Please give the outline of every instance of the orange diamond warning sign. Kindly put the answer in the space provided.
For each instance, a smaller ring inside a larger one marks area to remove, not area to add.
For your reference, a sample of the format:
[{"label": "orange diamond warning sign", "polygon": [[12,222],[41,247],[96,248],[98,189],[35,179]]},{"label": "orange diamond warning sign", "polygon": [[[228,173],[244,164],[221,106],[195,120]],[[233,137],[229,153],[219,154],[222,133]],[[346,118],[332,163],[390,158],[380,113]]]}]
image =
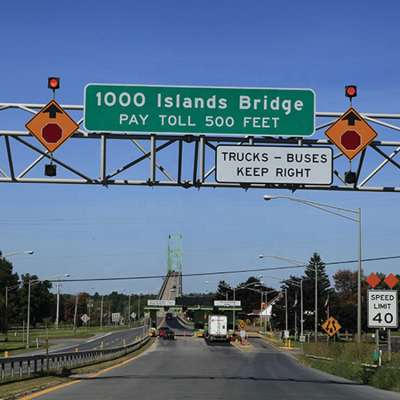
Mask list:
[{"label": "orange diamond warning sign", "polygon": [[341,328],[341,326],[337,320],[335,318],[331,317],[325,321],[321,326],[324,331],[330,336],[334,336]]},{"label": "orange diamond warning sign", "polygon": [[353,159],[358,154],[363,150],[377,137],[377,133],[375,131],[354,108],[350,107],[325,133],[328,138],[336,145],[349,160]]},{"label": "orange diamond warning sign", "polygon": [[52,100],[31,119],[25,126],[33,136],[35,136],[48,151],[53,152],[67,140],[79,127],[79,126],[63,109],[55,100]]}]

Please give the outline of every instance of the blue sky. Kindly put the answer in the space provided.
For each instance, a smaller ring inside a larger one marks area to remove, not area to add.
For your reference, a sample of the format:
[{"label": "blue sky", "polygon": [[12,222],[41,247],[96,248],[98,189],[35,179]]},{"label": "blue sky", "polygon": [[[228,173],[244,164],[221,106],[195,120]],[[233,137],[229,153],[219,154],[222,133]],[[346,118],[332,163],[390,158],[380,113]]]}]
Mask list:
[{"label": "blue sky", "polygon": [[[59,75],[62,79],[57,99],[63,104],[82,104],[84,86],[89,82],[280,87],[311,87],[317,93],[317,111],[344,111],[348,105],[342,91],[345,84],[356,83],[359,87],[359,96],[354,103],[360,111],[395,113],[399,111],[400,88],[398,43],[400,38],[397,18],[400,8],[397,1],[387,1],[384,8],[374,2],[356,1],[348,2],[294,1],[278,2],[256,1],[204,1],[90,1],[80,2],[22,1],[6,2],[0,6],[0,102],[44,103],[48,101],[47,76]],[[0,248],[5,252],[21,249],[35,249],[36,255],[14,257],[17,272],[32,272],[47,277],[69,272],[73,277],[156,274],[165,272],[168,232],[183,233],[184,271],[193,272],[282,264],[270,261],[261,262],[256,258],[259,253],[280,255],[302,260],[318,250],[326,261],[356,257],[356,225],[308,208],[285,202],[265,203],[261,198],[267,191],[217,190],[194,190],[130,187],[103,188],[82,186],[0,185]],[[351,208],[362,207],[365,221],[364,256],[397,255],[400,229],[396,223],[399,195],[385,194],[317,192],[298,192],[297,196]],[[108,284],[64,285],[67,291],[125,289],[135,292],[153,292],[159,289],[160,280]],[[184,281],[186,291],[206,289],[205,280],[213,287],[218,278],[192,279]],[[398,272],[397,262],[365,264],[366,271]],[[0,115],[0,128],[11,129],[22,122],[12,114],[5,118]],[[93,156],[84,149],[73,148],[73,158],[80,159]],[[230,283],[246,279],[245,274],[225,277]]]}]

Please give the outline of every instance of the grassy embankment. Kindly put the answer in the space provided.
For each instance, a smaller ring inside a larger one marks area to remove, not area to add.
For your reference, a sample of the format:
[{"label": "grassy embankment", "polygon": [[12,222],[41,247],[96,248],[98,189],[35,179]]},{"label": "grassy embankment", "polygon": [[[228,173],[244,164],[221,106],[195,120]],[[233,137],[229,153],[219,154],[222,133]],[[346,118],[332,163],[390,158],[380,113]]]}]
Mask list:
[{"label": "grassy embankment", "polygon": [[[361,383],[364,383],[378,388],[395,391],[400,391],[400,354],[396,353],[392,353],[392,361],[388,361],[386,352],[383,356],[382,367],[376,368],[365,367],[361,364],[374,364],[373,357],[373,352],[376,346],[372,343],[363,343],[359,344],[350,342],[352,343],[308,343],[304,344],[304,354],[298,355],[298,359],[304,364],[314,368]],[[333,359],[331,360],[315,359],[306,357],[312,355]]]}]

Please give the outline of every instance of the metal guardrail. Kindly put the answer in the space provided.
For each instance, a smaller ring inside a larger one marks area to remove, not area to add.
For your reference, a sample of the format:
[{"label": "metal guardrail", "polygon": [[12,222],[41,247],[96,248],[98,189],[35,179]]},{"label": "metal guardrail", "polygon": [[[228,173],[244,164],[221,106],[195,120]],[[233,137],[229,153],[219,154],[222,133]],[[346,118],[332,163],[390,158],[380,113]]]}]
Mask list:
[{"label": "metal guardrail", "polygon": [[146,336],[130,344],[123,346],[106,349],[55,353],[25,356],[18,356],[0,359],[0,381],[9,381],[16,380],[37,375],[42,375],[56,372],[61,374],[64,369],[69,370],[75,368],[118,358],[142,347],[151,339],[147,334]]}]

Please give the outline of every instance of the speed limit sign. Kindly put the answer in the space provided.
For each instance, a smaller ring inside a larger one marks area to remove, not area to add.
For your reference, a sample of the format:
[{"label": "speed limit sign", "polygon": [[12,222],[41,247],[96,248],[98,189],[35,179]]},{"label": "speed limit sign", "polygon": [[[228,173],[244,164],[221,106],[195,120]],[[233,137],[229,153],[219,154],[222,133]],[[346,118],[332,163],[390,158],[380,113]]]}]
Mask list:
[{"label": "speed limit sign", "polygon": [[368,290],[368,328],[398,328],[398,308],[397,291],[393,290]]}]

